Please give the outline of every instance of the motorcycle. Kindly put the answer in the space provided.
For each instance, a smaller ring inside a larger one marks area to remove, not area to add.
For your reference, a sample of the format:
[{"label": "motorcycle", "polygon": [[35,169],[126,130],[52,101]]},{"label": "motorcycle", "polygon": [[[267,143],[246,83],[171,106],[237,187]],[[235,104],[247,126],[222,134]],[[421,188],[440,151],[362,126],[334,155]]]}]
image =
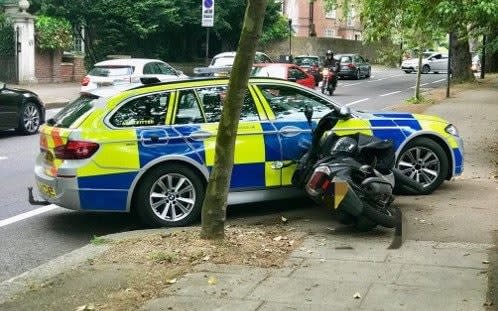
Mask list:
[{"label": "motorcycle", "polygon": [[[393,191],[395,184],[406,189],[419,189],[419,184],[413,181],[394,168],[395,160],[394,149],[391,142],[358,133],[350,135],[337,136],[331,130],[340,118],[346,118],[350,116],[349,108],[344,108],[339,112],[333,111],[322,118],[313,132],[311,146],[306,154],[300,160],[292,179],[294,185],[305,189],[310,198],[319,204],[334,210],[340,222],[346,224],[352,224],[362,231],[370,230],[379,225],[389,228],[399,227],[401,222],[401,210],[392,204],[394,200]],[[305,111],[308,117],[313,112]]]},{"label": "motorcycle", "polygon": [[321,87],[321,91],[324,95],[328,92],[329,95],[333,95],[337,85],[337,75],[334,67],[330,68],[324,68],[322,72],[323,77]]}]

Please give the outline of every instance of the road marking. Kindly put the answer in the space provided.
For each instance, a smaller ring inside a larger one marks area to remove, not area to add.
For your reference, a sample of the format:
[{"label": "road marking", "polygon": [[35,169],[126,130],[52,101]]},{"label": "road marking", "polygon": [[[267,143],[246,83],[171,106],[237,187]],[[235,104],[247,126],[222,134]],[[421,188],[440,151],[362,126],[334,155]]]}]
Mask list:
[{"label": "road marking", "polygon": [[342,86],[344,87],[356,85],[361,83],[362,82],[358,82],[356,83],[346,84]]},{"label": "road marking", "polygon": [[382,78],[374,80],[371,79],[366,82],[372,82],[381,81],[387,79],[396,77],[400,76],[404,76],[404,74],[398,74],[400,75],[395,75]]},{"label": "road marking", "polygon": [[6,160],[9,158],[5,156],[0,156],[0,160]]},{"label": "road marking", "polygon": [[362,102],[369,100],[371,98],[363,98],[365,99],[358,100],[344,105],[344,107],[346,107]]},{"label": "road marking", "polygon": [[[419,85],[421,87],[422,86],[424,86],[430,83],[424,83]],[[411,86],[413,87],[409,87],[413,89],[417,87],[415,86]]]},{"label": "road marking", "polygon": [[401,91],[394,91],[396,92],[385,93],[387,94],[378,95],[382,97],[391,95],[403,92]]},{"label": "road marking", "polygon": [[51,205],[44,206],[34,210],[17,215],[3,220],[0,220],[0,227],[2,227],[21,221],[26,219],[55,209],[59,207],[58,206],[53,204],[49,204]]},{"label": "road marking", "polygon": [[438,80],[431,82],[432,83],[436,83],[444,81],[446,81],[446,78]]}]

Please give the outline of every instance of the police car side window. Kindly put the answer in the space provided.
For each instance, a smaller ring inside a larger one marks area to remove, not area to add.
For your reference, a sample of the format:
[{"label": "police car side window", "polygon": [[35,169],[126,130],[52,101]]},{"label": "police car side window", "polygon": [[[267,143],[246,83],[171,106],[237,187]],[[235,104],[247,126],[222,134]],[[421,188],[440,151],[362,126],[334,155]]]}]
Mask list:
[{"label": "police car side window", "polygon": [[196,96],[193,90],[182,90],[180,92],[177,111],[175,118],[175,124],[199,123],[203,123],[204,121]]},{"label": "police car side window", "polygon": [[164,125],[167,111],[169,97],[169,93],[164,92],[162,93],[150,94],[133,99],[127,102],[120,107],[118,109],[111,117],[109,122],[116,127],[132,127],[151,126]]},{"label": "police car side window", "polygon": [[312,94],[299,89],[280,85],[258,85],[262,92],[274,114],[276,119],[297,120],[306,120],[304,113],[304,109],[306,105],[313,107],[314,115],[313,113],[313,118],[320,118],[333,109],[322,99]]},{"label": "police car side window", "polygon": [[[197,89],[197,93],[202,105],[207,123],[215,122],[219,122],[221,118],[223,104],[228,90],[227,86],[218,86],[214,87],[210,87]],[[240,117],[240,121],[260,121],[252,96],[246,91]]]}]

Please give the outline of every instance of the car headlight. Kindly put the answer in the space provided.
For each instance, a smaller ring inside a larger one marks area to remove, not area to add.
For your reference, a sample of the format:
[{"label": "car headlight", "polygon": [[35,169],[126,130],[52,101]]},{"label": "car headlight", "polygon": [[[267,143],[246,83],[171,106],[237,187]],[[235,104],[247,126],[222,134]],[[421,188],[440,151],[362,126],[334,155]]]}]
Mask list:
[{"label": "car headlight", "polygon": [[457,128],[454,125],[450,124],[447,127],[446,125],[445,131],[450,134],[454,136],[459,136]]}]

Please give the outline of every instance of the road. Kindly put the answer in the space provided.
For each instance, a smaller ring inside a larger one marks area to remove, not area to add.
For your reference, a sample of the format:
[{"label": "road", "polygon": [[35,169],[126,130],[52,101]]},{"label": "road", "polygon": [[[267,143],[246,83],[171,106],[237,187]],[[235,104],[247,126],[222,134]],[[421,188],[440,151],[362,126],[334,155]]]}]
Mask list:
[{"label": "road", "polygon": [[[27,187],[34,185],[33,166],[38,149],[38,136],[18,136],[13,132],[0,132],[0,188],[3,196],[0,207],[0,264],[0,282],[17,275],[86,244],[95,236],[140,228],[128,214],[86,214],[67,210],[54,206],[36,208],[27,202]],[[332,99],[341,105],[347,105],[354,109],[385,110],[412,96],[416,75],[404,73],[395,69],[381,69],[373,68],[371,79],[361,80],[340,80],[336,93]],[[252,216],[285,207],[285,202],[279,206],[274,204],[260,206],[257,210],[245,207],[231,209],[230,217]],[[422,87],[432,88],[444,85],[446,75],[422,75]],[[56,110],[47,111],[48,118],[55,114]]]}]

